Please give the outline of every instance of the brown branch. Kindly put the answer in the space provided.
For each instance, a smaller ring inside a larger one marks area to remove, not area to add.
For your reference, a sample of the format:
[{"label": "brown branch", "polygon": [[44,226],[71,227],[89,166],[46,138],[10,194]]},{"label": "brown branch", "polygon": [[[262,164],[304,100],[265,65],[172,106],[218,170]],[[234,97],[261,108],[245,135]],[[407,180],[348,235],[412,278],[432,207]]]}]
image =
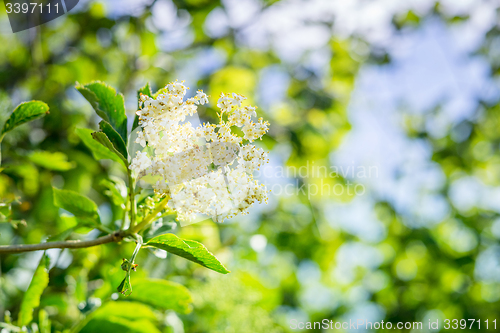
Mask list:
[{"label": "brown branch", "polygon": [[85,241],[75,240],[64,241],[50,242],[35,244],[6,245],[0,246],[0,254],[17,253],[50,249],[55,248],[85,248],[113,242],[118,242],[122,240],[127,234],[123,231],[118,231],[111,234],[92,240]]}]

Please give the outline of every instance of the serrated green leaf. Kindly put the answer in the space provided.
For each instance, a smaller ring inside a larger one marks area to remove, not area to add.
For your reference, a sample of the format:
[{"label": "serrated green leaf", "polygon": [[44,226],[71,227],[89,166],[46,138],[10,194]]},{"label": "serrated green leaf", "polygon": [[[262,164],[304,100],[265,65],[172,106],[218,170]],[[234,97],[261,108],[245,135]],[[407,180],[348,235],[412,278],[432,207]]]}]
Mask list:
[{"label": "serrated green leaf", "polygon": [[107,148],[112,152],[118,156],[120,161],[127,167],[128,167],[128,161],[115,147],[105,133],[101,132],[93,132],[92,135],[93,139],[100,143]]},{"label": "serrated green leaf", "polygon": [[99,126],[102,132],[106,134],[106,135],[117,151],[118,151],[122,154],[125,159],[128,159],[128,154],[125,142],[123,140],[121,137],[113,128],[109,123],[105,121],[100,121]]},{"label": "serrated green leaf", "polygon": [[102,147],[104,146],[92,138],[92,134],[94,131],[90,129],[82,128],[77,128],[76,133],[83,142],[90,150],[96,160],[105,159],[110,159],[119,162],[123,162],[121,158],[116,154],[112,151],[111,151],[106,147]]},{"label": "serrated green leaf", "polygon": [[[145,86],[139,89],[137,93],[138,101],[138,109],[142,108],[141,107],[141,98],[140,100],[141,94],[144,95],[151,97],[152,97],[151,87],[150,86],[148,81]],[[137,115],[135,115],[134,121],[133,123],[132,130],[138,127],[139,125],[139,116]]]},{"label": "serrated green leaf", "polygon": [[182,285],[174,282],[158,279],[144,279],[134,283],[134,293],[128,298],[165,310],[170,309],[180,313],[186,314],[191,311],[192,297],[188,289]]},{"label": "serrated green leaf", "polygon": [[212,253],[208,251],[204,245],[198,242],[190,240],[184,240],[173,234],[169,233],[152,238],[143,246],[150,246],[162,249],[166,251],[192,261],[220,273],[225,274],[229,273],[230,271],[226,269],[223,265]]},{"label": "serrated green leaf", "polygon": [[95,81],[85,85],[81,85],[77,83],[76,88],[89,102],[99,116],[110,124],[122,138],[125,143],[127,143],[127,120],[124,103],[124,99],[122,94],[118,94],[114,88],[100,81]]},{"label": "serrated green leaf", "polygon": [[142,94],[147,96],[152,97],[152,93],[151,88],[149,82],[144,85],[146,86],[144,86],[138,90],[138,98],[140,101],[140,95]]},{"label": "serrated green leaf", "polygon": [[48,113],[49,108],[48,105],[40,101],[31,101],[29,102],[25,102],[18,105],[11,115],[7,120],[0,134],[2,136],[16,127],[30,121],[34,120],[43,116]]},{"label": "serrated green leaf", "polygon": [[97,206],[92,200],[76,192],[67,190],[60,190],[56,188],[53,188],[54,205],[58,207],[66,210],[74,215],[79,218],[82,218],[94,221],[99,221],[99,217],[98,213]]},{"label": "serrated green leaf", "polygon": [[49,281],[49,277],[48,270],[50,261],[48,257],[44,254],[41,259],[30,284],[24,296],[20,309],[18,321],[18,326],[23,326],[27,325],[32,321],[33,317],[33,310],[39,306],[40,302],[40,298],[44,290],[47,286]]},{"label": "serrated green leaf", "polygon": [[36,151],[35,151],[28,155],[28,159],[32,162],[49,170],[64,171],[70,170],[77,165],[73,162],[69,162],[66,155],[61,152]]}]

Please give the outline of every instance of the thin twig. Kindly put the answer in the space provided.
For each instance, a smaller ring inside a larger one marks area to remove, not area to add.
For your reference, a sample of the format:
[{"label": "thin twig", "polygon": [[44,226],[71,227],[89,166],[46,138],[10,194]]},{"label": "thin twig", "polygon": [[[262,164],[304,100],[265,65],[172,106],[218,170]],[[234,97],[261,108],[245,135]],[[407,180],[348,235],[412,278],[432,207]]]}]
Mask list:
[{"label": "thin twig", "polygon": [[49,242],[36,244],[5,245],[0,246],[0,254],[17,253],[50,249],[55,248],[85,248],[113,242],[118,242],[122,240],[127,234],[123,231],[119,231],[96,239],[87,241],[73,240],[53,242]]}]

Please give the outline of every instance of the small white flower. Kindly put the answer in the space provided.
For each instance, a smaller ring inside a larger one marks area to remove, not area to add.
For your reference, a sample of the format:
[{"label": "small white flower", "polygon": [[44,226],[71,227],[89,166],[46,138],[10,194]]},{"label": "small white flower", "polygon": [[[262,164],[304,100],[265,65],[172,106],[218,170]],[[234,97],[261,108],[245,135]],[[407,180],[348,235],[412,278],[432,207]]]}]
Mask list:
[{"label": "small white flower", "polygon": [[198,89],[196,97],[201,105],[207,104],[209,102],[208,97],[203,91],[199,90]]},{"label": "small white flower", "polygon": [[243,112],[251,117],[256,117],[257,115],[255,109],[256,111],[256,107],[249,106],[245,106],[242,111]]},{"label": "small white flower", "polygon": [[[243,138],[251,142],[263,136],[268,130],[268,123],[261,119],[255,124],[250,118],[256,116],[255,107],[247,106],[241,108],[241,102],[247,98],[234,93],[230,95],[222,94],[216,106],[220,108],[218,125],[206,123],[195,128],[189,122],[185,122],[186,116],[196,114],[198,105],[208,104],[208,96],[200,89],[194,97],[184,100],[187,89],[182,82],[171,82],[156,98],[141,95],[142,109],[138,111],[140,129],[137,134],[136,142],[147,148],[149,153],[138,151],[129,168],[136,173],[148,174],[161,179],[152,185],[156,193],[170,195],[172,199],[168,205],[177,212],[178,219],[188,221],[193,220],[199,213],[209,215],[216,221],[221,222],[226,218],[248,213],[248,208],[256,201],[261,202],[267,200],[267,189],[253,179],[252,173],[268,161],[267,156],[263,149],[257,148],[250,144],[242,145]],[[242,127],[243,137],[232,132],[232,126]],[[214,164],[216,169],[212,170]]]},{"label": "small white flower", "polygon": [[174,95],[179,95],[184,96],[186,93],[187,87],[184,86],[183,82],[180,82],[176,81],[167,85],[167,87],[168,91]]},{"label": "small white flower", "polygon": [[136,157],[132,160],[132,162],[129,167],[132,170],[138,174],[142,171],[150,167],[152,163],[152,162],[147,153],[145,152],[137,152],[137,153]]},{"label": "small white flower", "polygon": [[236,109],[229,115],[228,119],[231,125],[235,125],[236,126],[241,127],[251,122],[251,117],[241,109]]},{"label": "small white flower", "polygon": [[234,100],[228,96],[222,93],[221,92],[221,96],[218,101],[217,107],[219,107],[223,113],[226,112],[230,112],[232,108]]},{"label": "small white flower", "polygon": [[246,97],[243,96],[235,93],[232,93],[233,99],[233,100],[235,104],[238,108],[241,107],[241,102],[244,100],[246,100]]}]

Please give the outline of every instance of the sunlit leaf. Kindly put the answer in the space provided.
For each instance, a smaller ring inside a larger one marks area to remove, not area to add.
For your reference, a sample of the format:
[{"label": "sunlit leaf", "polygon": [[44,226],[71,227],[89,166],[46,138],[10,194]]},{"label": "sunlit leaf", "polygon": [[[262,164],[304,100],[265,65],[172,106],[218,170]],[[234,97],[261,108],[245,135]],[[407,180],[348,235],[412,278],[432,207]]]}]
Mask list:
[{"label": "sunlit leaf", "polygon": [[119,206],[125,205],[126,201],[126,200],[122,195],[118,189],[116,184],[109,180],[105,179],[100,182],[100,186],[101,185],[107,189],[104,192],[107,196],[111,198],[111,199],[115,205],[121,207]]},{"label": "sunlit leaf", "polygon": [[212,270],[225,274],[230,273],[223,265],[212,253],[208,251],[204,245],[195,241],[182,239],[172,233],[168,233],[153,238],[147,242],[144,246],[150,246],[162,249],[166,251],[192,261]]},{"label": "sunlit leaf", "polygon": [[23,326],[28,325],[32,321],[33,317],[33,310],[39,306],[40,302],[40,298],[45,288],[47,287],[49,280],[48,267],[49,269],[49,258],[44,254],[41,259],[30,284],[24,296],[19,312],[18,325]]},{"label": "sunlit leaf", "polygon": [[59,171],[66,171],[72,169],[77,165],[73,162],[69,162],[66,155],[61,152],[36,151],[35,151],[28,155],[29,160],[38,165],[43,167],[47,169]]},{"label": "sunlit leaf", "polygon": [[77,227],[73,227],[68,229],[67,229],[60,233],[56,235],[52,236],[47,239],[47,242],[51,242],[62,241],[66,240],[74,231],[76,228]]},{"label": "sunlit leaf", "polygon": [[104,318],[110,316],[115,316],[125,318],[131,320],[137,320],[144,319],[154,321],[156,320],[156,316],[153,311],[149,306],[137,302],[121,301],[111,301],[104,304],[98,309],[97,309],[92,316],[94,318]]},{"label": "sunlit leaf", "polygon": [[12,205],[10,201],[5,201],[7,202],[0,202],[0,222],[6,222],[10,220],[11,219],[12,209]]},{"label": "sunlit leaf", "polygon": [[99,127],[103,133],[105,133],[108,138],[118,152],[120,152],[123,157],[128,158],[128,154],[125,142],[122,138],[109,123],[105,121],[102,121],[99,123]]},{"label": "sunlit leaf", "polygon": [[143,237],[144,241],[146,241],[146,242],[151,239],[160,235],[162,235],[172,231],[176,229],[177,225],[176,223],[172,222],[162,222],[158,223],[153,223],[150,228],[145,231]]},{"label": "sunlit leaf", "polygon": [[118,301],[116,302],[109,302],[105,304],[89,316],[81,329],[74,330],[77,332],[100,333],[120,332],[141,333],[155,333],[160,332],[154,324],[157,320],[156,316],[152,309],[145,305],[137,302],[124,302]]},{"label": "sunlit leaf", "polygon": [[22,186],[24,192],[30,195],[34,195],[38,192],[40,183],[39,182],[39,173],[37,168],[31,163],[22,163],[24,164],[19,164],[9,168],[9,171],[19,176],[23,179]]},{"label": "sunlit leaf", "polygon": [[114,88],[100,81],[95,81],[85,85],[81,85],[77,83],[76,88],[90,103],[98,115],[112,126],[121,137],[126,144],[127,141],[127,120],[124,103],[124,99],[122,94],[118,94]]},{"label": "sunlit leaf", "polygon": [[0,132],[0,137],[2,136],[16,127],[25,123],[39,118],[47,114],[49,109],[48,105],[40,101],[31,101],[19,104],[5,123],[1,133]]},{"label": "sunlit leaf", "polygon": [[101,132],[93,132],[92,135],[93,139],[94,139],[119,157],[120,161],[126,166],[128,166],[128,162],[127,160],[115,147],[105,133]]},{"label": "sunlit leaf", "polygon": [[141,94],[144,95],[151,97],[152,97],[152,93],[151,88],[149,82],[144,86],[138,90],[138,98],[140,101],[140,96]]},{"label": "sunlit leaf", "polygon": [[129,296],[132,292],[132,287],[130,281],[130,275],[128,272],[126,276],[117,288],[117,291],[124,295],[125,296]]},{"label": "sunlit leaf", "polygon": [[154,324],[147,320],[130,321],[124,318],[113,316],[107,317],[101,317],[90,320],[87,325],[77,332],[88,333],[108,333],[112,332],[129,333],[161,333],[158,329]]},{"label": "sunlit leaf", "polygon": [[180,313],[188,314],[191,310],[192,297],[188,289],[182,285],[174,282],[158,279],[145,279],[135,282],[134,283],[134,293],[130,295],[130,299],[139,301],[146,304],[163,309],[170,309]]},{"label": "sunlit leaf", "polygon": [[84,218],[92,220],[99,221],[99,218],[97,206],[92,200],[76,192],[67,190],[61,190],[53,187],[53,193],[54,205],[60,208],[63,208],[77,217]]},{"label": "sunlit leaf", "polygon": [[50,321],[48,313],[43,309],[42,308],[39,312],[39,327],[40,333],[51,333],[51,321]]},{"label": "sunlit leaf", "polygon": [[76,133],[83,142],[90,150],[96,160],[105,159],[110,159],[119,162],[124,162],[119,156],[109,149],[93,139],[92,134],[94,131],[90,129],[82,128],[77,128]]}]

